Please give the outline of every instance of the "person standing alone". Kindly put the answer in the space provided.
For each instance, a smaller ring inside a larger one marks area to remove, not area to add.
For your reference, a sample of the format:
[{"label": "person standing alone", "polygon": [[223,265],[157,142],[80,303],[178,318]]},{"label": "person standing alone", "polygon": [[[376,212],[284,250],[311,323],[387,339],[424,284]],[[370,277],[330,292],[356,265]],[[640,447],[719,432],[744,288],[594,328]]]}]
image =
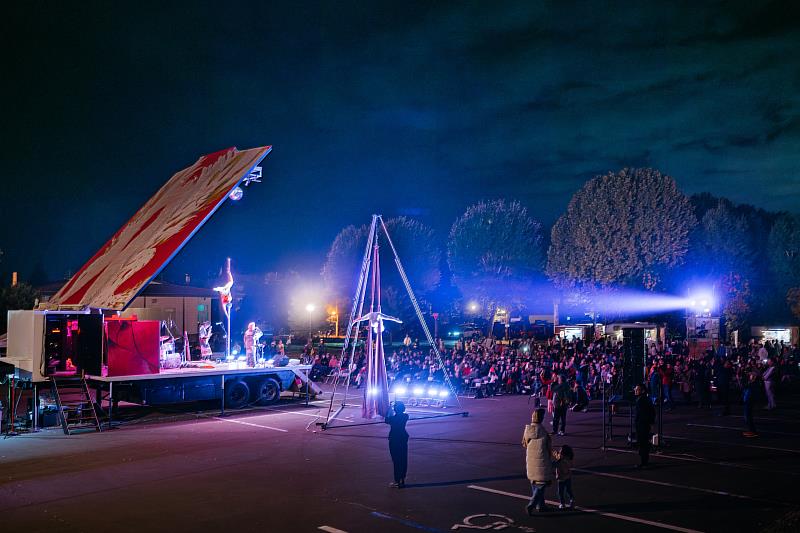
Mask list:
[{"label": "person standing alone", "polygon": [[567,411],[570,403],[569,398],[570,391],[568,386],[565,382],[563,374],[557,374],[557,383],[552,387],[553,415],[553,433],[557,432],[561,436],[565,435]]},{"label": "person standing alone", "polygon": [[406,425],[410,417],[405,412],[405,405],[398,401],[393,403],[390,413],[386,416],[385,421],[391,428],[388,436],[390,455],[393,463],[394,481],[391,486],[399,488],[405,488],[405,478],[407,473],[408,455],[408,444],[409,436],[406,430]]},{"label": "person standing alone", "polygon": [[777,407],[775,400],[775,386],[778,377],[777,368],[775,365],[775,361],[773,358],[769,358],[767,362],[767,368],[763,374],[762,378],[764,382],[766,396],[768,401],[767,409],[771,410]]},{"label": "person standing alone", "polygon": [[646,393],[646,388],[644,384],[640,384],[635,387],[634,392],[636,396],[636,408],[635,423],[636,439],[639,450],[640,462],[635,468],[645,468],[649,462],[651,427],[655,418],[655,410],[652,403]]}]

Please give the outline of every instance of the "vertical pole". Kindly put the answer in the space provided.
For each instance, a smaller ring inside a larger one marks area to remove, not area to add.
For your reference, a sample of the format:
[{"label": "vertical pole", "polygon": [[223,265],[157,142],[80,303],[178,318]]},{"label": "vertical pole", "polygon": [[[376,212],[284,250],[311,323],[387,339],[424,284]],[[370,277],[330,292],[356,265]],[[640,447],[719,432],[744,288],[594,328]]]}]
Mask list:
[{"label": "vertical pole", "polygon": [[33,384],[33,407],[32,430],[33,432],[37,432],[39,423],[38,421],[39,395],[38,385],[35,381]]},{"label": "vertical pole", "polygon": [[108,430],[112,429],[113,413],[113,381],[109,381],[109,395],[108,399],[109,403],[108,408]]},{"label": "vertical pole", "polygon": [[602,448],[605,452],[606,446],[607,433],[606,424],[606,406],[605,385],[604,381],[605,380],[601,381],[602,411],[603,421],[602,425],[603,437]]},{"label": "vertical pole", "polygon": [[221,377],[221,411],[220,416],[225,416],[225,377],[224,373]]},{"label": "vertical pole", "polygon": [[12,374],[10,378],[9,385],[10,389],[9,392],[10,396],[9,413],[9,426],[6,435],[9,436],[17,436],[16,427],[16,405],[15,376]]},{"label": "vertical pole", "polygon": [[657,433],[658,437],[657,440],[658,444],[657,447],[659,450],[662,446],[663,422],[663,406],[664,402],[663,391],[663,384],[659,383],[659,394],[658,399],[659,403],[658,418]]},{"label": "vertical pole", "polygon": [[310,386],[310,369],[306,371],[306,400],[305,405],[307,406],[309,405],[309,401],[310,391],[309,392]]},{"label": "vertical pole", "polygon": [[227,313],[227,321],[226,344],[226,362],[230,358],[231,352],[231,318],[230,314],[232,309],[232,304]]}]

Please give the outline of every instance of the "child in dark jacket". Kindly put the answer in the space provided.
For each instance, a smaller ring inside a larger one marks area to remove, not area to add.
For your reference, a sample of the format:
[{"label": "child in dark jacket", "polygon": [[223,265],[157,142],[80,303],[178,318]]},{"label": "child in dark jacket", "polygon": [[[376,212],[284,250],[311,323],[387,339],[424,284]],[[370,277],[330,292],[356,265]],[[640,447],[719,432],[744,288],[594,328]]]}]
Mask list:
[{"label": "child in dark jacket", "polygon": [[[574,507],[574,495],[572,489],[572,470],[574,457],[574,453],[571,447],[567,445],[563,445],[558,453],[556,453],[556,460],[554,464],[556,470],[556,474],[559,502],[560,502],[559,509],[570,508]],[[568,504],[566,501],[567,495],[569,498]]]}]

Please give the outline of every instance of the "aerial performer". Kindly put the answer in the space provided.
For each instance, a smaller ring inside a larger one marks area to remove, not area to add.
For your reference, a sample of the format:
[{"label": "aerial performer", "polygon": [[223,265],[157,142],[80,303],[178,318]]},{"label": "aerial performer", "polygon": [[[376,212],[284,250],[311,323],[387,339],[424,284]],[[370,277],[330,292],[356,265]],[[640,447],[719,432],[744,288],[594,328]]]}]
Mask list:
[{"label": "aerial performer", "polygon": [[219,287],[215,287],[213,290],[220,293],[220,302],[227,320],[226,341],[226,358],[230,358],[230,339],[232,302],[233,300],[231,290],[234,282],[231,270],[231,259],[227,257],[226,264],[227,283]]}]

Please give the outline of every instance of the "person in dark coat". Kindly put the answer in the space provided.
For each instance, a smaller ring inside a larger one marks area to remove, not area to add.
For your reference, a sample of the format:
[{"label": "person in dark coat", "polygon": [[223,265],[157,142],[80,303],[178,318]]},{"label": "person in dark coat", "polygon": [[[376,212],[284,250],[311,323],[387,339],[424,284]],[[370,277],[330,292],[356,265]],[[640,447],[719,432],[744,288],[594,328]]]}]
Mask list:
[{"label": "person in dark coat", "polygon": [[649,462],[651,426],[655,418],[655,410],[652,403],[646,393],[646,388],[644,384],[636,385],[634,390],[636,397],[636,408],[635,423],[636,439],[639,450],[640,462],[635,468],[643,468],[647,466]]},{"label": "person in dark coat", "polygon": [[557,432],[561,436],[565,435],[566,423],[566,418],[567,412],[570,402],[569,398],[570,394],[570,390],[562,374],[557,374],[557,383],[552,387],[554,412],[553,413],[553,432]]},{"label": "person in dark coat", "polygon": [[742,388],[743,398],[743,413],[746,429],[743,433],[744,436],[750,438],[759,436],[758,435],[753,417],[753,406],[756,387],[757,376],[755,372],[750,372],[745,377],[745,382]]},{"label": "person in dark coat", "polygon": [[732,369],[732,365],[730,361],[726,361],[718,360],[715,366],[715,383],[716,383],[718,399],[723,408],[721,414],[723,416],[728,416],[730,413],[730,385]]},{"label": "person in dark coat", "polygon": [[390,431],[388,437],[390,455],[393,463],[394,475],[394,483],[391,485],[398,488],[405,488],[405,478],[407,473],[408,455],[408,445],[409,435],[406,430],[406,425],[410,417],[405,412],[405,406],[401,401],[393,402],[391,412],[385,417],[385,422],[390,425]]}]

